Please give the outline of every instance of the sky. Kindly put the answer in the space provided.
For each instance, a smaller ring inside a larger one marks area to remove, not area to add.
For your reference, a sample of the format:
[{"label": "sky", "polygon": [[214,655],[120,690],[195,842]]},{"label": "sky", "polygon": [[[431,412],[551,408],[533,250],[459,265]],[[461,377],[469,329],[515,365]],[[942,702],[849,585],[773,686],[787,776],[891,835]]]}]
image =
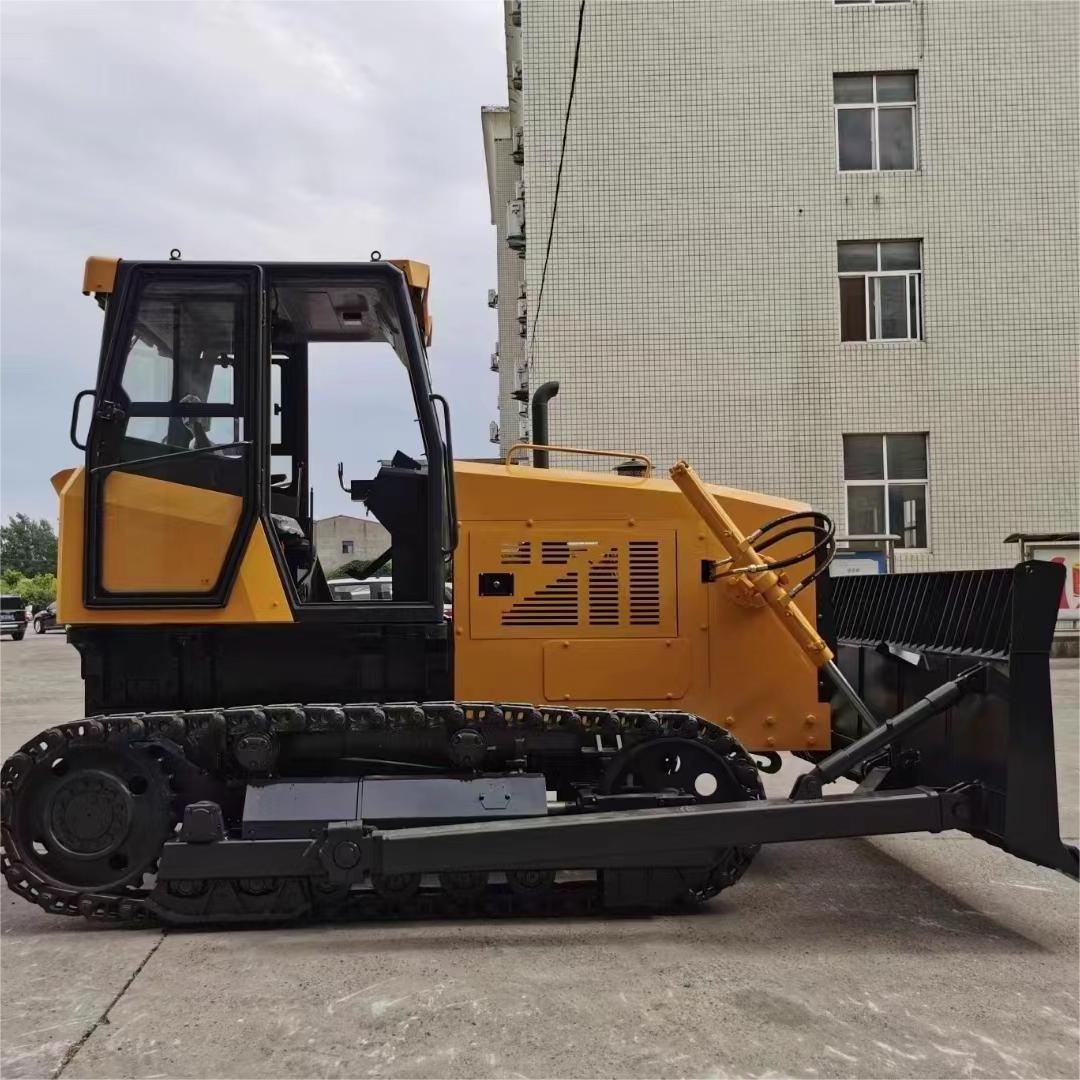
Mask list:
[{"label": "sky", "polygon": [[[456,457],[489,455],[488,424],[497,414],[497,384],[486,363],[497,335],[495,313],[486,307],[487,289],[495,285],[495,242],[486,187],[480,106],[506,101],[502,7],[496,0],[365,0],[298,3],[4,2],[0,9],[0,514],[56,518],[50,475],[82,460],[67,438],[73,396],[94,382],[102,312],[80,292],[84,259],[90,254],[161,260],[178,247],[185,259],[362,261],[376,248],[387,258],[407,257],[430,263],[434,340],[430,355],[433,384],[451,400]],[[408,391],[401,368],[364,351],[312,364],[312,475],[318,515],[363,512],[337,489],[336,461],[345,460],[347,478],[374,476],[378,460],[417,442],[400,402]]]}]

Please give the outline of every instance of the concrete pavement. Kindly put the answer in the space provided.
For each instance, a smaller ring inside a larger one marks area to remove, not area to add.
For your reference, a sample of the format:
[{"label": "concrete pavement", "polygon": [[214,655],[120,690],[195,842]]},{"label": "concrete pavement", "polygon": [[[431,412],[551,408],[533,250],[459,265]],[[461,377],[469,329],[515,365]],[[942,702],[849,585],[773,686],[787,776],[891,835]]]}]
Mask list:
[{"label": "concrete pavement", "polygon": [[[4,1077],[442,1077],[539,1076],[1074,1077],[1078,1076],[1078,887],[1059,875],[1017,861],[969,837],[946,834],[771,846],[763,850],[745,879],[698,914],[647,919],[506,920],[322,926],[250,931],[134,931],[51,917],[3,890],[0,1012]],[[6,756],[34,732],[82,713],[77,654],[60,635],[1,643],[0,751]],[[1077,836],[1078,666],[1066,660],[1053,666],[1063,830]],[[776,794],[790,788],[792,766],[769,781]]]}]

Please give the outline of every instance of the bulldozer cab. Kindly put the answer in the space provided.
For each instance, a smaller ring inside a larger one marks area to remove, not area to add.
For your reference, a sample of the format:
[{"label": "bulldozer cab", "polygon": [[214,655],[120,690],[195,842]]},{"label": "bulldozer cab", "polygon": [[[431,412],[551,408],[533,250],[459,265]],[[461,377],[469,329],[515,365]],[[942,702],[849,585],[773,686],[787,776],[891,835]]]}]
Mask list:
[{"label": "bulldozer cab", "polygon": [[[107,310],[93,414],[86,444],[84,603],[87,608],[212,608],[226,605],[254,536],[261,532],[268,544],[292,618],[390,622],[442,621],[446,562],[451,552],[452,477],[446,440],[430,385],[425,348],[431,329],[426,307],[427,267],[414,262],[342,264],[198,264],[177,261],[115,264],[115,280],[90,283]],[[392,577],[392,589],[372,591],[367,600],[335,598],[316,553],[312,491],[342,478],[313,476],[309,434],[321,419],[309,416],[309,372],[329,344],[350,346],[357,429],[362,432],[372,383],[364,373],[364,345],[392,352],[403,371],[398,389],[408,404],[408,452],[389,446],[369,474],[345,487],[388,530],[387,550],[370,562],[366,574]]]}]

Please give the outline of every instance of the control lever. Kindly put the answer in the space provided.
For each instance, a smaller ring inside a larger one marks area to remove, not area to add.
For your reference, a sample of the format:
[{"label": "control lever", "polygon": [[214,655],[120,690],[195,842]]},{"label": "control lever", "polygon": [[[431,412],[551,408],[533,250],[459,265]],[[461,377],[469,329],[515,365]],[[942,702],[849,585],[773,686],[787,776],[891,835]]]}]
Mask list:
[{"label": "control lever", "polygon": [[344,478],[343,462],[337,462],[337,476],[339,484],[344,493],[351,495],[351,490],[344,482]]}]

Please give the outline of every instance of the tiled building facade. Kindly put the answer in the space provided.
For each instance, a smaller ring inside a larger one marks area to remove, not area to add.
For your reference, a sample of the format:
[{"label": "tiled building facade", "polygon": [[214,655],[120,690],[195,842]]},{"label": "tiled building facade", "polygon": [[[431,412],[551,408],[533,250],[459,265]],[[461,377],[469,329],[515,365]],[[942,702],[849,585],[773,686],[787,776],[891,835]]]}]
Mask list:
[{"label": "tiled building facade", "polygon": [[[1080,6],[1057,0],[790,0],[684,0],[672,2],[526,0],[505,5],[509,108],[484,111],[493,212],[498,236],[501,447],[529,434],[525,404],[510,397],[520,378],[529,389],[558,378],[562,389],[550,406],[552,443],[645,451],[662,468],[685,456],[711,481],[804,499],[834,516],[842,533],[888,532],[901,536],[897,570],[1003,565],[1016,557],[1007,533],[1075,530],[1078,517],[1080,281],[1077,247],[1080,141],[1077,118]],[[565,122],[566,146],[550,253],[547,246]],[[507,242],[525,218],[524,260]],[[528,339],[516,334],[523,278]],[[576,89],[566,117],[581,15]]]}]

